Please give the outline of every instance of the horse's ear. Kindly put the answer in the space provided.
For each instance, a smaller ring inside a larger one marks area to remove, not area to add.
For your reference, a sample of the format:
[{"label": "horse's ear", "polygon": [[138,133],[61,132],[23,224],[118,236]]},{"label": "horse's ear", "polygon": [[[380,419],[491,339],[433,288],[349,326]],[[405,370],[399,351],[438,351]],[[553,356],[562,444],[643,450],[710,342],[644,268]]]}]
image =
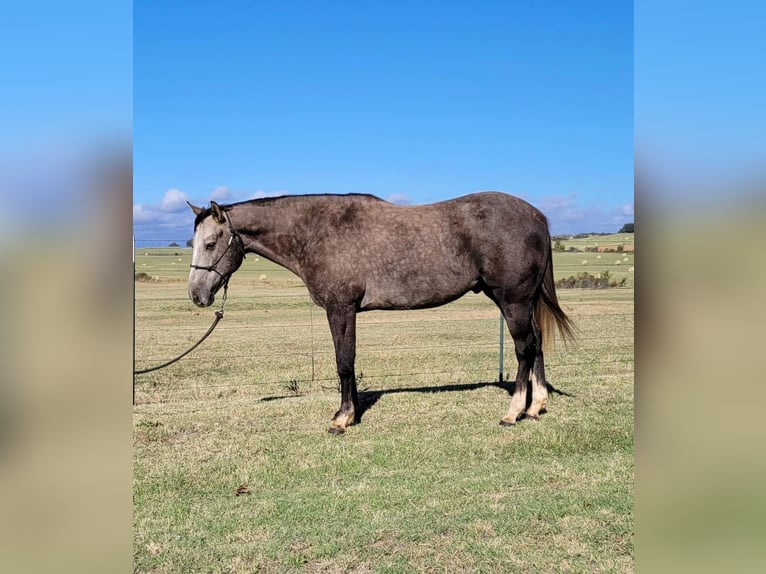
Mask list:
[{"label": "horse's ear", "polygon": [[212,214],[219,223],[224,223],[225,219],[223,215],[223,211],[219,204],[218,205],[215,201],[211,201],[211,205],[210,206]]},{"label": "horse's ear", "polygon": [[204,209],[200,207],[195,206],[188,201],[187,202],[187,203],[195,215],[199,215]]}]

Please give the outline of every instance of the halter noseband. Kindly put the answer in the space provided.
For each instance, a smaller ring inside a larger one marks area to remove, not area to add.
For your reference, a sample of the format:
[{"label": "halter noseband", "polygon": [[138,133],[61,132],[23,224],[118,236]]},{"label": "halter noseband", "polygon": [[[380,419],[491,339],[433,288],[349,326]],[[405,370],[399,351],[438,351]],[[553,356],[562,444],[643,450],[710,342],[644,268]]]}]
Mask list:
[{"label": "halter noseband", "polygon": [[190,264],[190,268],[214,272],[219,275],[223,281],[223,284],[226,288],[231,274],[225,276],[218,271],[216,267],[230,249],[232,242],[235,242],[241,251],[244,259],[246,258],[246,253],[242,239],[239,233],[232,226],[230,218],[225,219],[228,224],[230,235],[226,248],[223,252],[213,264],[208,266],[201,266],[193,264]]}]

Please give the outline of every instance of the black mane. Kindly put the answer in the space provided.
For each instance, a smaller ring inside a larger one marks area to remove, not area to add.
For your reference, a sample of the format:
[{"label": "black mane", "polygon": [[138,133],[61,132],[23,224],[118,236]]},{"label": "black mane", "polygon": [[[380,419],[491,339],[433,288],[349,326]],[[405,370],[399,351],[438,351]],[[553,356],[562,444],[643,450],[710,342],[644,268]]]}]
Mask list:
[{"label": "black mane", "polygon": [[384,201],[376,196],[370,194],[360,193],[338,194],[323,193],[320,194],[283,195],[272,197],[256,198],[232,204],[228,208],[234,205],[253,204],[265,204],[283,200],[293,199],[300,200],[308,198],[333,197],[363,197],[380,201]]},{"label": "black mane", "polygon": [[[256,198],[230,204],[219,204],[223,211],[230,211],[233,207],[238,205],[265,204],[287,199],[299,199],[317,197],[347,196],[354,197],[363,197],[379,201],[385,201],[378,197],[370,194],[359,193],[339,194],[326,194],[283,195],[274,197]],[[210,207],[204,209],[195,217],[194,228],[195,232],[201,222],[212,213]]]}]

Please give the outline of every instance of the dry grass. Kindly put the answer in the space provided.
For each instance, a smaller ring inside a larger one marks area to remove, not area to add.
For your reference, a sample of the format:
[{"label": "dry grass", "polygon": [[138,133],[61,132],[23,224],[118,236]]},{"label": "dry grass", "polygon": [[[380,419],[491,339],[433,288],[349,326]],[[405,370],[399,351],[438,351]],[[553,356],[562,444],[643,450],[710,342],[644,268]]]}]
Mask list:
[{"label": "dry grass", "polygon": [[[134,421],[134,569],[145,572],[624,572],[633,570],[633,290],[562,291],[559,298],[578,326],[579,342],[548,357],[549,381],[571,396],[552,395],[548,413],[538,422],[525,421],[510,430],[497,426],[510,401],[509,385],[497,385],[498,312],[484,297],[469,295],[446,307],[409,313],[372,313],[359,315],[358,375],[366,409],[361,422],[339,438],[325,432],[338,403],[331,341],[323,311],[311,304],[298,279],[264,261],[248,261],[232,281],[225,319],[207,342],[179,364],[139,378]],[[137,363],[139,367],[173,356],[199,337],[212,320],[212,310],[197,310],[186,300],[185,269],[163,264],[164,257],[138,256],[149,274],[179,281],[137,284]],[[516,371],[513,349],[505,346],[506,377]],[[252,495],[236,496],[236,487],[247,482]]]}]

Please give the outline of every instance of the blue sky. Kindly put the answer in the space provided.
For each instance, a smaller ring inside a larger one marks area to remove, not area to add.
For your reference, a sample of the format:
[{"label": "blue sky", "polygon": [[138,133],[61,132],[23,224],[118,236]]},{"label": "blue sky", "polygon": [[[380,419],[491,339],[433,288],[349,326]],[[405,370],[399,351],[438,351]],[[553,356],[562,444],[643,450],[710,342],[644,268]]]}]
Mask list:
[{"label": "blue sky", "polygon": [[635,97],[636,153],[639,166],[650,166],[651,179],[661,187],[674,189],[674,194],[656,198],[683,210],[717,198],[730,202],[733,196],[756,183],[763,189],[766,148],[766,114],[762,111],[766,96],[766,74],[762,73],[764,48],[763,22],[766,18],[766,4],[756,0],[737,0],[733,2],[641,0],[635,4]]},{"label": "blue sky", "polygon": [[3,150],[12,142],[12,149],[18,149],[20,143],[39,147],[52,140],[67,141],[91,139],[119,133],[122,137],[131,130],[132,96],[132,5],[125,0],[70,0],[66,2],[39,0],[34,2],[5,2],[0,15],[0,35],[3,45],[0,55],[0,77],[2,84],[0,95],[0,109],[3,128],[0,133]]},{"label": "blue sky", "polygon": [[86,203],[92,202],[94,181],[118,153],[122,159],[128,157],[132,124],[132,4],[124,0],[70,0],[66,2],[42,0],[33,2],[5,2],[0,17],[0,86],[0,199],[17,207],[0,215],[0,227],[5,232],[17,226],[26,232],[58,234],[58,228],[71,225],[66,218],[73,213],[81,216]]},{"label": "blue sky", "polygon": [[616,231],[624,222],[633,221],[633,4],[625,1],[579,2],[272,2],[185,2],[139,0],[134,3],[134,228],[137,239],[183,239],[191,236],[191,213],[183,202],[234,201],[276,194],[364,192],[402,203],[428,203],[482,190],[500,190],[527,198],[549,216],[553,232]]}]

